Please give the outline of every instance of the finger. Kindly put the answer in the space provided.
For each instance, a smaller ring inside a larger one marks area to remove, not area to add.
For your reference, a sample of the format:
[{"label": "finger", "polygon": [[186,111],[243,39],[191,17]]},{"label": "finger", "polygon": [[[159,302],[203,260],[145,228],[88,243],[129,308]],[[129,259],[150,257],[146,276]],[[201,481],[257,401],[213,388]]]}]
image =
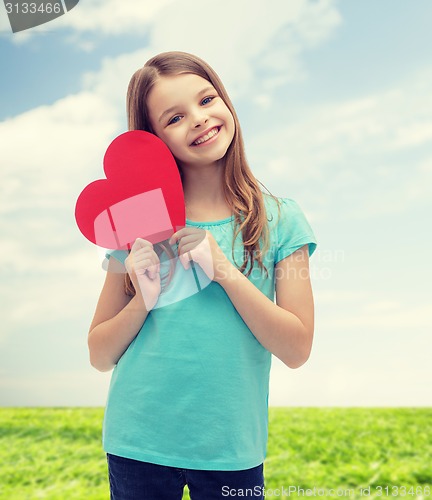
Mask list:
[{"label": "finger", "polygon": [[178,248],[179,254],[184,254],[192,250],[198,246],[199,244],[199,242],[195,240],[187,242],[184,242],[184,239],[182,239],[181,243]]},{"label": "finger", "polygon": [[169,240],[169,244],[172,245],[176,243],[181,238],[183,234],[182,229],[180,229],[180,230],[176,232],[171,236]]},{"label": "finger", "polygon": [[[150,275],[154,268],[158,265],[159,261],[152,257],[148,257],[144,258],[135,259],[131,260],[131,264],[130,268],[138,275],[142,275],[146,273],[150,276]],[[151,268],[149,272],[147,271]]]},{"label": "finger", "polygon": [[136,239],[131,249],[131,252],[135,252],[139,250],[140,249],[148,247],[153,248],[153,244],[149,241],[142,238],[136,238]]},{"label": "finger", "polygon": [[182,238],[179,244],[177,249],[178,255],[184,254],[194,249],[201,243],[201,239],[196,237],[196,235],[190,235]]},{"label": "finger", "polygon": [[184,254],[182,254],[179,258],[179,259],[185,270],[188,270],[190,267],[190,260],[192,260],[192,257],[189,251],[188,253]]},{"label": "finger", "polygon": [[196,228],[188,227],[181,227],[183,228],[177,230],[170,238],[168,241],[171,245],[183,238],[185,236],[191,233],[196,232]]},{"label": "finger", "polygon": [[153,265],[153,262],[149,259],[144,259],[137,262],[135,262],[133,267],[137,275],[142,275],[146,273],[149,268]]},{"label": "finger", "polygon": [[149,266],[147,270],[150,278],[154,280],[157,276],[160,270],[160,268],[159,264],[156,264]]},{"label": "finger", "polygon": [[145,247],[140,249],[134,252],[131,252],[136,260],[145,259],[145,258],[156,259],[158,260],[158,257],[155,251],[151,247],[147,246]]},{"label": "finger", "polygon": [[183,235],[180,239],[179,245],[183,245],[188,244],[195,242],[199,242],[201,240],[200,235],[198,235],[195,233],[191,234]]}]

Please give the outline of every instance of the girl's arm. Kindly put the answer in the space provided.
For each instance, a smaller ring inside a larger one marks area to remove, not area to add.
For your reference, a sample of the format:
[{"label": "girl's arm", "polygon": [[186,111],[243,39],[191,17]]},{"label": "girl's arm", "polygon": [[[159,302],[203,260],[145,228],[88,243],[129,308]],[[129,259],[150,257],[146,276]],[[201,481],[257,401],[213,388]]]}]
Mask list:
[{"label": "girl's arm", "polygon": [[124,294],[124,274],[113,272],[114,259],[110,258],[108,266],[108,270],[105,281],[88,334],[88,345],[91,365],[98,370],[104,372],[112,369],[140,330],[148,314],[142,295],[138,292],[133,298]]},{"label": "girl's arm", "polygon": [[218,274],[217,282],[224,288],[236,309],[257,339],[265,348],[279,358],[290,368],[298,368],[307,361],[311,351],[314,329],[314,307],[312,290],[309,275],[309,263],[308,246],[307,244],[276,264],[275,270],[276,292],[276,304],[265,295],[250,281],[227,259],[225,263],[225,272]]}]

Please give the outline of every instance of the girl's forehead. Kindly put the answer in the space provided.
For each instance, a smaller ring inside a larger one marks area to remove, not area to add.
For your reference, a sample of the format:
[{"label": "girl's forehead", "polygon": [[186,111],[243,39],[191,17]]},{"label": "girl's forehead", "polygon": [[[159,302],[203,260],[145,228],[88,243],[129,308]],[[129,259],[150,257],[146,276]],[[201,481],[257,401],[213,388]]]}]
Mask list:
[{"label": "girl's forehead", "polygon": [[161,91],[168,91],[181,87],[185,89],[188,89],[204,85],[204,84],[211,85],[209,81],[198,75],[189,73],[182,74],[166,76],[162,76],[158,79],[154,85],[154,88]]}]

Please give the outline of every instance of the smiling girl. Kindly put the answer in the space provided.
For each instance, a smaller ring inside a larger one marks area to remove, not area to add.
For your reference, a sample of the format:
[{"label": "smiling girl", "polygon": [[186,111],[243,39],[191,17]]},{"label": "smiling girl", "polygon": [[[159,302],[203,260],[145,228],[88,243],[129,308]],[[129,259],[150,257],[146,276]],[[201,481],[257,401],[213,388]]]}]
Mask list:
[{"label": "smiling girl", "polygon": [[[100,371],[113,370],[103,424],[103,447],[107,455],[111,499],[180,500],[187,483],[192,500],[214,500],[231,495],[246,496],[246,490],[254,492],[253,498],[263,498],[264,482],[263,464],[267,451],[269,375],[272,353],[290,368],[299,368],[310,356],[314,330],[314,305],[309,273],[309,258],[318,246],[313,232],[297,202],[290,198],[278,198],[262,192],[247,162],[238,118],[222,83],[212,68],[198,57],[184,52],[166,52],[152,58],[131,77],[127,98],[129,130],[146,130],[156,135],[169,147],[177,163],[183,186],[186,210],[186,226],[176,231],[169,241],[176,255],[176,269],[171,286],[166,291],[161,288],[161,260],[157,246],[138,237],[130,252],[108,252],[110,272],[116,260],[125,265],[126,285],[122,273],[108,272],[90,329],[88,341],[91,364]],[[190,277],[192,262],[204,287],[192,293],[180,293]]]}]

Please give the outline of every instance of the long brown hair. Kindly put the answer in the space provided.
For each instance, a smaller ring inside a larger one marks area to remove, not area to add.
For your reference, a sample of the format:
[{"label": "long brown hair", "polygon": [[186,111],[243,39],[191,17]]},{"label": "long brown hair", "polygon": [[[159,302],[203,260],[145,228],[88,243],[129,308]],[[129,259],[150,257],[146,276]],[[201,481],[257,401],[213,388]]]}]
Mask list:
[{"label": "long brown hair", "polygon": [[[235,263],[234,250],[234,242],[238,234],[242,233],[244,252],[244,259],[239,271],[243,273],[250,262],[250,267],[246,275],[250,275],[256,260],[260,269],[265,271],[268,277],[268,270],[261,260],[269,247],[269,232],[263,194],[247,162],[239,120],[232,103],[220,79],[216,73],[205,61],[194,55],[179,51],[169,51],[157,55],[148,60],[144,65],[133,74],[128,87],[127,96],[127,113],[129,130],[142,130],[153,133],[147,106],[147,98],[155,83],[162,77],[188,73],[198,75],[211,83],[232,114],[235,124],[235,131],[233,139],[225,155],[224,184],[223,184],[225,200],[234,214],[235,230],[232,252],[232,258]],[[134,294],[134,289],[128,274],[126,273],[125,291],[129,294]],[[279,210],[279,202],[264,185],[260,182],[276,201]],[[259,247],[261,238],[263,243],[263,250]],[[181,169],[179,168],[180,176],[182,177]]]}]

